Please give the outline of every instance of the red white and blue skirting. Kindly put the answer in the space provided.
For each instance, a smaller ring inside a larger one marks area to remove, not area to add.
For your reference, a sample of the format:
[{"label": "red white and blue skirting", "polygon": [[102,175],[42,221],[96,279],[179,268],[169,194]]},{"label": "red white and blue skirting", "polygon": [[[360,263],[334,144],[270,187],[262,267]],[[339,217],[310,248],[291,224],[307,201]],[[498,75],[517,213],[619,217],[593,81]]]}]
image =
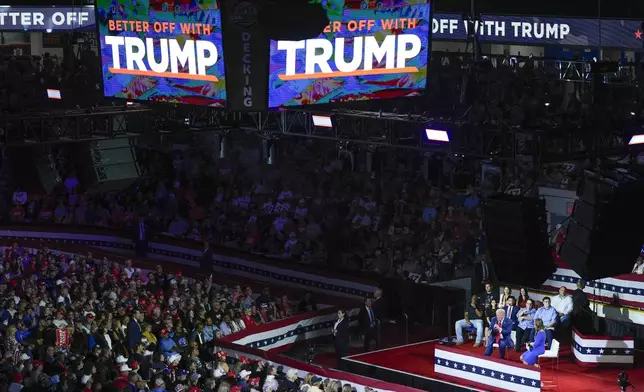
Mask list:
[{"label": "red white and blue skirting", "polygon": [[463,385],[474,385],[478,387],[491,387],[502,390],[521,392],[536,392],[541,390],[541,372],[539,368],[529,367],[517,362],[502,361],[495,358],[476,355],[455,348],[443,346],[436,346],[434,364],[436,373],[444,375]]},{"label": "red white and blue skirting", "polygon": [[630,366],[634,364],[634,337],[626,337],[616,338],[605,336],[594,336],[584,335],[573,329],[573,337],[572,350],[576,361],[579,366],[587,367],[608,366]]}]

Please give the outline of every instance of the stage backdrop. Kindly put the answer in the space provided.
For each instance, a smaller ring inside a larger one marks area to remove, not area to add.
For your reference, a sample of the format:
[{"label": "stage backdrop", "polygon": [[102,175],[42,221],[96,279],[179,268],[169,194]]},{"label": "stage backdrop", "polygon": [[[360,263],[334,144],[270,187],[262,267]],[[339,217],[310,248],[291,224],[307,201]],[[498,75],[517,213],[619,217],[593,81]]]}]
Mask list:
[{"label": "stage backdrop", "polygon": [[171,3],[164,0],[96,0],[97,21],[105,96],[123,99],[224,107],[226,103],[226,96],[221,26],[221,18],[217,0],[205,0],[198,2],[183,2]]},{"label": "stage backdrop", "polygon": [[299,41],[270,41],[269,107],[307,105],[373,99],[413,96],[422,94],[426,88],[427,64],[431,43],[431,8],[427,0],[410,0],[396,1],[396,6],[377,8],[377,2],[373,2],[373,8],[362,9],[362,2],[354,0],[322,1],[331,22],[322,34],[314,39]]}]

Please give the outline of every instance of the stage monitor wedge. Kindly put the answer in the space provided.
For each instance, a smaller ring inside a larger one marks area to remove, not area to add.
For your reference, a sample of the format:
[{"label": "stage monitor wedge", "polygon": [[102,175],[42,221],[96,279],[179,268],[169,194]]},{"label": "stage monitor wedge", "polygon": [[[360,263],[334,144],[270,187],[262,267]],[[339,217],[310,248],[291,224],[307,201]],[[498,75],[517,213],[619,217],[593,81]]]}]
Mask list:
[{"label": "stage monitor wedge", "polygon": [[545,201],[541,199],[521,196],[514,196],[503,194],[492,195],[484,202],[483,207],[487,248],[495,274],[501,283],[530,287],[539,287],[553,274],[556,269],[549,246],[545,210]]}]

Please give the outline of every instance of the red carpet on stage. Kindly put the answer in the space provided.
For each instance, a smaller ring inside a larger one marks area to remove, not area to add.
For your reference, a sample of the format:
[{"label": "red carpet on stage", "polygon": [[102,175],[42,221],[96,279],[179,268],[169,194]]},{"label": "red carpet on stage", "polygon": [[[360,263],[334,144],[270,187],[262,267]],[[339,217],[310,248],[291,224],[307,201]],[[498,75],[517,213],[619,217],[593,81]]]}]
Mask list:
[{"label": "red carpet on stage", "polygon": [[[591,368],[581,368],[574,363],[570,346],[561,348],[559,363],[559,390],[564,391],[596,392],[601,391],[618,391],[617,380],[617,375],[623,370],[629,374],[629,380],[637,390],[644,389],[644,368],[640,367],[622,369],[618,368]],[[350,360],[357,361],[433,379],[442,379],[441,375],[434,373],[434,349],[438,341],[432,341],[351,356]],[[547,380],[552,377],[551,362],[541,361],[542,380]],[[457,347],[462,350],[483,353],[483,347],[475,348],[470,344],[465,344]],[[510,351],[508,357],[508,361],[519,361],[520,354]],[[542,390],[556,389],[547,384]]]}]

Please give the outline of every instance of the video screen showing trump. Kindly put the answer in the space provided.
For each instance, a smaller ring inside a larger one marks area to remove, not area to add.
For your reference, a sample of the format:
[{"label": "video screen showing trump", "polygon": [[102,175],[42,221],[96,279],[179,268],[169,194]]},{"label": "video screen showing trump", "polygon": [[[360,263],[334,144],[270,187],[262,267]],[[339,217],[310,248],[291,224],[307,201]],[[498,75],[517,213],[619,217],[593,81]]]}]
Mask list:
[{"label": "video screen showing trump", "polygon": [[270,41],[270,74],[269,107],[278,107],[336,103],[351,101],[415,96],[423,93],[426,87],[428,54],[430,49],[431,10],[427,0],[314,0],[321,3],[327,12],[330,22],[321,35],[316,38],[300,41]]},{"label": "video screen showing trump", "polygon": [[218,107],[225,107],[226,99],[221,23],[218,0],[96,0],[98,33],[100,38],[101,57],[105,97]]}]

